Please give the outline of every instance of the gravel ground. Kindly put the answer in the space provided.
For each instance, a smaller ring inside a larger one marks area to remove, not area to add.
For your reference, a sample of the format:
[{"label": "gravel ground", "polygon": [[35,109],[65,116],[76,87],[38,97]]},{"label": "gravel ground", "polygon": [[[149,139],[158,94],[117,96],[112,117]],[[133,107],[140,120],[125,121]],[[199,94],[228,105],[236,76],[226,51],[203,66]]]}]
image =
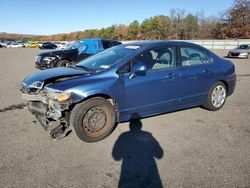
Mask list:
[{"label": "gravel ground", "polygon": [[[120,177],[122,181],[127,177],[134,176],[136,182],[142,182],[136,187],[156,187],[161,184],[166,187],[250,187],[250,93],[250,60],[231,59],[235,64],[238,77],[235,93],[228,99],[225,105],[220,111],[212,112],[199,108],[195,108],[143,119],[139,122],[121,123],[110,136],[101,142],[91,144],[80,141],[73,132],[67,137],[58,141],[51,140],[28,111],[20,97],[19,86],[20,81],[27,75],[35,71],[34,64],[34,59],[39,49],[0,49],[0,117],[1,121],[0,144],[0,187],[92,187],[96,188],[103,187],[118,187]],[[223,57],[227,52],[223,50],[217,50],[214,52]],[[129,124],[134,125],[135,129],[130,129]],[[145,145],[145,138],[149,142]],[[142,161],[147,164],[143,166]]]}]

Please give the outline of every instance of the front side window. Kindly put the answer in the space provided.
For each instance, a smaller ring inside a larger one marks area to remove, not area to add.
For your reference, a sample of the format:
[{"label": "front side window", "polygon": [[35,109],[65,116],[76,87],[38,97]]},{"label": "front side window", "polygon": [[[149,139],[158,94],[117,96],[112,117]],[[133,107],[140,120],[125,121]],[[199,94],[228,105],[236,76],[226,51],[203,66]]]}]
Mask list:
[{"label": "front side window", "polygon": [[133,60],[133,63],[140,62],[141,62],[145,63],[148,67],[149,70],[154,70],[170,68],[175,66],[176,64],[176,56],[175,47],[173,46],[164,46],[166,47],[161,47],[146,51],[145,52],[141,54]]},{"label": "front side window", "polygon": [[184,66],[190,66],[195,65],[206,64],[211,63],[211,62],[208,55],[205,50],[197,49],[199,48],[189,47],[180,47],[181,57],[181,65]]}]

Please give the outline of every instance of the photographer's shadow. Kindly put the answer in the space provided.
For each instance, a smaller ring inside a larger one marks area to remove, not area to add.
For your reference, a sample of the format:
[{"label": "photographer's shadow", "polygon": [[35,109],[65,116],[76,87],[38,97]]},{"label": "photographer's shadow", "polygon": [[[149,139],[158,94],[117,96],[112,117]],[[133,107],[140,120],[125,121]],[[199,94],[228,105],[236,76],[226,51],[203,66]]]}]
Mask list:
[{"label": "photographer's shadow", "polygon": [[141,120],[138,119],[130,121],[130,131],[124,133],[120,135],[113,148],[112,155],[115,160],[122,160],[121,175],[120,173],[119,187],[137,187],[137,188],[141,187],[145,188],[146,187],[163,187],[158,170],[155,158],[159,159],[163,157],[163,150],[157,141],[151,133],[141,130],[142,126]]}]

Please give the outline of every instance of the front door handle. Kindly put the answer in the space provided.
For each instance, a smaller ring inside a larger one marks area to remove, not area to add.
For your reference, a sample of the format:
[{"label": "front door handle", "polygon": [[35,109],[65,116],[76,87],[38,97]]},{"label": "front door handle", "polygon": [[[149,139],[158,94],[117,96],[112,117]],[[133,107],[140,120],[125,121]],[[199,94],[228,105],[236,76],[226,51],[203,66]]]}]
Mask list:
[{"label": "front door handle", "polygon": [[175,79],[177,76],[175,74],[171,73],[167,74],[169,75],[164,76],[164,78],[171,79]]},{"label": "front door handle", "polygon": [[212,71],[209,69],[205,69],[201,72],[206,73],[210,73]]}]

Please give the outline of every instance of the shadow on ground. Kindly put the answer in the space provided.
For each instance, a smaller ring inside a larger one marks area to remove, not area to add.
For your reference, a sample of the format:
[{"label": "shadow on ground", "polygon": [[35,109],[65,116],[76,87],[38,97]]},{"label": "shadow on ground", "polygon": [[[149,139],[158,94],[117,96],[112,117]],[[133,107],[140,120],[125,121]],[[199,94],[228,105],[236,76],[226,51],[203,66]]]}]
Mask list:
[{"label": "shadow on ground", "polygon": [[115,160],[122,160],[121,172],[120,176],[119,185],[118,187],[137,187],[137,188],[141,187],[145,188],[146,187],[163,187],[161,179],[158,170],[155,158],[159,159],[163,157],[163,150],[157,141],[151,133],[141,130],[142,124],[138,118],[134,120],[130,121],[130,131],[124,133],[120,135],[113,148],[112,155]]}]

